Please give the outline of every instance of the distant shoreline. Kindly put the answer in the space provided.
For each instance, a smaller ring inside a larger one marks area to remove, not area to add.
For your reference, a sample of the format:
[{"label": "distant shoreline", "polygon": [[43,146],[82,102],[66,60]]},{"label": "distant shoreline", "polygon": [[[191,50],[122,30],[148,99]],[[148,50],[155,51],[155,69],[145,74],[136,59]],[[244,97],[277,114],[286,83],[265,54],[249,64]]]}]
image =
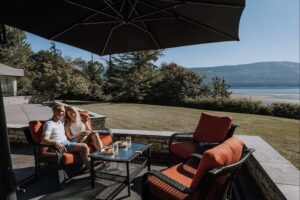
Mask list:
[{"label": "distant shoreline", "polygon": [[280,87],[282,88],[274,87],[255,87],[251,88],[230,88],[231,93],[232,91],[231,98],[235,99],[244,98],[248,99],[252,101],[260,101],[266,104],[270,104],[274,102],[282,102],[289,103],[300,104],[300,97],[299,92],[300,88],[298,87]]}]

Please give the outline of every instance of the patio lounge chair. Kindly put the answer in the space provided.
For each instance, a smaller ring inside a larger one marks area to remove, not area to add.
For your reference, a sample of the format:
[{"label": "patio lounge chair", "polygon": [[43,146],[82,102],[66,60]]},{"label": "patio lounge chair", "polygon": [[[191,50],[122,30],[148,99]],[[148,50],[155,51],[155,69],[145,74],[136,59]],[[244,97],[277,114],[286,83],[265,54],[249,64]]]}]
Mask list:
[{"label": "patio lounge chair", "polygon": [[[57,168],[59,182],[62,183],[70,177],[77,173],[82,165],[82,161],[78,153],[61,153],[51,145],[47,145],[41,144],[44,121],[29,121],[29,128],[24,130],[25,135],[27,140],[29,144],[33,146],[34,155],[35,163],[35,178],[37,178],[40,170],[43,165],[47,164],[51,164]],[[107,134],[100,134],[100,137],[104,146],[109,145],[112,141],[111,135]],[[90,144],[90,151],[92,152],[95,150]]]},{"label": "patio lounge chair", "polygon": [[213,148],[206,151],[202,156],[198,154],[192,154],[189,159],[200,159],[200,162],[197,167],[190,166],[189,162],[185,163],[180,163],[174,166],[168,168],[160,172],[158,171],[151,171],[146,173],[143,177],[143,199],[170,199],[174,200],[207,199],[211,200],[230,199],[232,186],[235,177],[238,171],[242,166],[254,150],[250,149],[246,149],[242,142],[233,137],[221,144]]},{"label": "patio lounge chair", "polygon": [[[201,154],[205,151],[221,143],[233,135],[237,125],[232,124],[232,118],[229,116],[222,116],[214,115],[209,113],[203,112],[198,123],[196,130],[192,133],[175,133],[170,137],[169,142],[169,151],[172,155],[173,158],[179,158],[179,160],[183,160],[187,158],[190,154],[197,153]],[[176,142],[176,138],[181,137],[187,137],[184,141]]]}]

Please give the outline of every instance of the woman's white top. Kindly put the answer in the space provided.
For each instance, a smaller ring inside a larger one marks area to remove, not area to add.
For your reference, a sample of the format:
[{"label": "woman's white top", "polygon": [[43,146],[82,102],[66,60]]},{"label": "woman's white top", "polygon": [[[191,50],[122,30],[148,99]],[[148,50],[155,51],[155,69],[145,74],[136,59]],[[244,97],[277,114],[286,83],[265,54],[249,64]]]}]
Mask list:
[{"label": "woman's white top", "polygon": [[79,127],[76,123],[71,123],[70,128],[71,131],[73,135],[74,135],[80,132],[86,131],[86,128],[84,124],[82,123],[81,122]]}]

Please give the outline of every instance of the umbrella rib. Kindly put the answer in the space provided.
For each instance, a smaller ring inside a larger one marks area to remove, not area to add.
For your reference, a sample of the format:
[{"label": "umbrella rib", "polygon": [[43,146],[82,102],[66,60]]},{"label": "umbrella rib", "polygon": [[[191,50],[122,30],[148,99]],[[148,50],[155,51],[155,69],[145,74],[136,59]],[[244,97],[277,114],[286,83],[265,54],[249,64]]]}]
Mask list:
[{"label": "umbrella rib", "polygon": [[102,51],[101,55],[104,55],[105,52],[107,47],[112,34],[114,30],[118,28],[119,27],[125,23],[123,22],[119,24],[112,27],[110,31],[104,46]]},{"label": "umbrella rib", "polygon": [[120,8],[119,11],[121,13],[125,5],[126,0],[123,0]]},{"label": "umbrella rib", "polygon": [[[77,26],[83,22],[84,22],[98,14],[104,10],[105,10],[109,7],[108,6],[102,9],[101,10],[101,11],[93,9],[95,13],[92,14],[82,20],[81,19],[81,23],[76,23],[72,25],[71,25],[58,33],[54,35],[49,37],[49,39],[53,40],[63,34],[67,32]],[[66,2],[76,6],[82,7],[77,3],[75,3],[71,1],[67,0],[65,0]],[[121,0],[118,1],[114,3],[117,3]],[[116,19],[118,19],[117,17]],[[86,8],[87,10],[87,7]]]},{"label": "umbrella rib", "polygon": [[[195,20],[189,18],[178,13],[176,13],[172,11],[167,10],[163,10],[163,11],[169,13],[167,14],[172,14],[173,16],[177,16],[177,17],[182,19],[183,20],[196,25],[199,26],[223,36],[227,37],[231,39],[236,40],[238,41],[239,39],[234,36],[231,35],[219,30],[202,23]],[[161,8],[157,6],[150,3],[139,0],[141,1],[138,2],[144,5],[148,6],[161,11]]]},{"label": "umbrella rib", "polygon": [[[170,6],[162,8],[155,6],[156,8],[156,10],[152,12],[150,12],[146,14],[138,16],[139,17],[132,18],[132,20],[134,20],[146,17],[150,15],[153,15],[157,13],[165,11],[166,12],[171,9],[176,8],[179,6],[183,5],[184,4],[183,2],[179,2],[179,3],[174,4]],[[143,4],[145,3],[148,4],[148,3],[141,1],[137,2]]]},{"label": "umbrella rib", "polygon": [[124,22],[120,20],[118,21],[101,21],[87,22],[80,23],[80,24],[85,25],[93,25],[104,24],[119,23]]},{"label": "umbrella rib", "polygon": [[225,4],[217,3],[207,2],[203,2],[186,0],[163,0],[166,2],[170,2],[174,3],[179,2],[183,2],[187,4],[193,4],[202,5],[215,6],[219,7],[232,8],[242,8],[243,10],[244,6],[245,5],[239,5]]},{"label": "umbrella rib", "polygon": [[[66,28],[58,33],[54,35],[49,37],[50,40],[53,40],[58,37],[62,35],[72,29],[80,24],[81,23],[76,23],[72,25],[67,28]],[[98,14],[96,13],[95,13],[91,15],[82,20],[83,21],[85,21],[95,16],[96,15]]]},{"label": "umbrella rib", "polygon": [[124,16],[110,4],[107,0],[103,0],[104,3],[112,9],[115,13],[121,17],[121,19],[124,19]]},{"label": "umbrella rib", "polygon": [[[111,15],[107,13],[103,12],[103,10],[108,8],[109,6],[106,7],[101,10],[96,10],[98,9],[91,8],[82,4],[68,0],[64,0],[67,2],[78,7],[80,7],[93,12],[107,16],[113,18],[120,20],[122,19],[113,15]],[[111,6],[110,3],[109,5]]]},{"label": "umbrella rib", "polygon": [[147,33],[149,32],[147,29],[140,26],[132,22],[129,22],[129,24],[137,28],[138,29]]},{"label": "umbrella rib", "polygon": [[165,17],[151,18],[141,19],[133,20],[131,21],[137,22],[154,21],[167,20],[171,20],[179,18],[175,16],[171,16],[169,17]]},{"label": "umbrella rib", "polygon": [[[138,0],[135,0],[134,4],[132,6],[131,1],[130,4],[132,7],[128,15],[127,19],[130,19],[132,15],[133,11],[134,11],[137,4]],[[130,0],[129,0],[129,1],[130,1]]]},{"label": "umbrella rib", "polygon": [[[144,21],[142,21],[143,26],[146,28],[147,32],[150,36],[151,38],[154,42],[157,48],[160,48],[160,45],[158,41],[155,37],[150,29]],[[140,16],[140,13],[136,10],[138,9],[134,8],[134,13],[135,11],[136,15]],[[128,1],[131,6],[132,4],[130,0],[129,0]],[[134,24],[133,22],[132,24]]]}]

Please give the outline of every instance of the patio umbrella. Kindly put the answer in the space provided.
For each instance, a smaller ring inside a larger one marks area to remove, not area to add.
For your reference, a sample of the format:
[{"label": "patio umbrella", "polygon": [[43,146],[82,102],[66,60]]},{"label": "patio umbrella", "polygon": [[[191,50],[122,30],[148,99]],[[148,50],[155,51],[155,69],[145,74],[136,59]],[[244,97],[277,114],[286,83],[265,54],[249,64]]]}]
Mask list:
[{"label": "patio umbrella", "polygon": [[[0,5],[0,24],[10,25],[45,38],[67,44],[101,55],[111,54],[132,51],[175,47],[196,44],[225,41],[239,40],[238,35],[238,28],[241,15],[245,5],[244,0],[90,0],[86,1],[74,0],[44,0],[40,1],[28,0],[24,1],[16,0],[1,0]],[[1,119],[0,126],[0,145],[2,149],[0,156],[1,163],[0,168],[0,199],[16,199],[12,180],[12,170],[2,94],[0,89],[0,115]],[[4,26],[0,26],[0,43],[5,40]]]},{"label": "patio umbrella", "polygon": [[244,0],[91,0],[87,1],[77,0],[49,0],[37,1],[29,0],[25,1],[13,0],[2,0],[0,4],[0,22],[13,26],[51,40],[62,42],[100,55],[104,55],[132,51],[176,47],[180,46],[213,42],[239,40],[238,33],[239,21],[245,4]]}]

